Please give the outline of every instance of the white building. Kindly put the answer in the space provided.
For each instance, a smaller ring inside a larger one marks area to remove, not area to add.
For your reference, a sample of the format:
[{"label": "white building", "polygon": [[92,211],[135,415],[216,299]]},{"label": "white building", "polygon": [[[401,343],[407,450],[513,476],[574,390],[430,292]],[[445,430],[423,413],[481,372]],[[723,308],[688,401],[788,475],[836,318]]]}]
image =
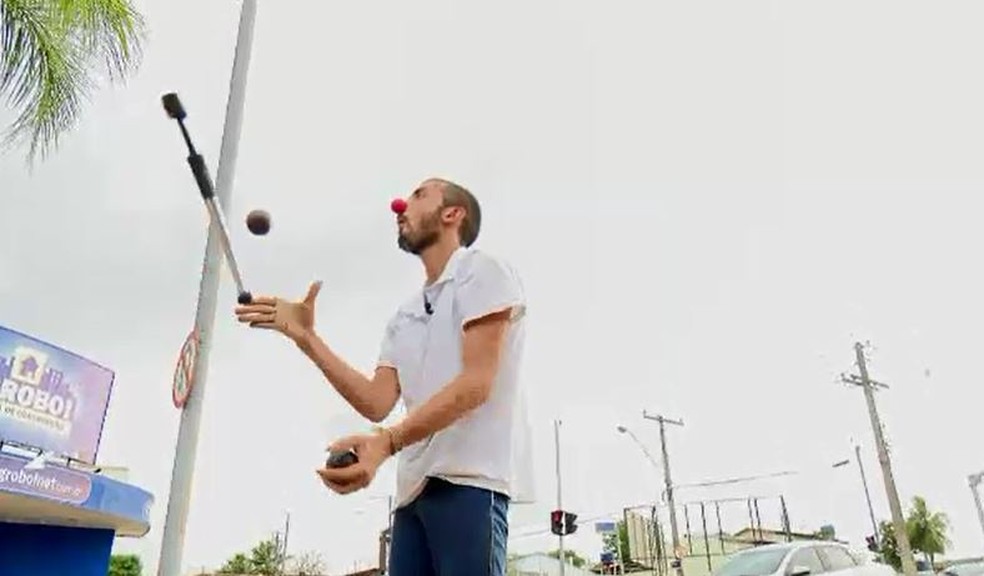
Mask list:
[{"label": "white building", "polygon": [[[508,573],[511,576],[560,576],[560,561],[544,553],[538,553],[514,559],[510,565]],[[577,568],[570,564],[566,564],[564,572],[564,576],[598,576],[585,568]]]}]

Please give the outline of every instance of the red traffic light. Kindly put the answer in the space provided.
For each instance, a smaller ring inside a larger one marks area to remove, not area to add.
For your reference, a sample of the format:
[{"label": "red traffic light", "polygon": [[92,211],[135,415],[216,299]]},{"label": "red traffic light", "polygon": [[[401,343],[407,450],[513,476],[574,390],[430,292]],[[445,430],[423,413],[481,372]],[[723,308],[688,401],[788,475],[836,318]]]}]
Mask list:
[{"label": "red traffic light", "polygon": [[568,535],[574,533],[577,529],[576,520],[578,515],[561,510],[555,510],[551,512],[551,533],[558,535]]},{"label": "red traffic light", "polygon": [[551,512],[551,532],[556,535],[562,535],[565,533],[564,524],[564,512],[561,510],[555,510]]}]

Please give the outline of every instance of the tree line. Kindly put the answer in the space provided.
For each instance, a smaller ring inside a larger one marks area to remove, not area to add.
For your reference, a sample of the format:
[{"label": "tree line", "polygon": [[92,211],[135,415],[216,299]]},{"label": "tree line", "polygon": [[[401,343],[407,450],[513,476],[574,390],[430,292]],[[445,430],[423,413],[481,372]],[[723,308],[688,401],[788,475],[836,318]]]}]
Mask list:
[{"label": "tree line", "polygon": [[[326,571],[325,563],[317,552],[305,552],[295,556],[285,554],[282,547],[275,537],[258,542],[248,553],[243,552],[237,553],[225,562],[216,574],[242,576],[323,576]],[[118,554],[111,557],[107,576],[143,576],[143,567],[139,556],[132,554]]]}]

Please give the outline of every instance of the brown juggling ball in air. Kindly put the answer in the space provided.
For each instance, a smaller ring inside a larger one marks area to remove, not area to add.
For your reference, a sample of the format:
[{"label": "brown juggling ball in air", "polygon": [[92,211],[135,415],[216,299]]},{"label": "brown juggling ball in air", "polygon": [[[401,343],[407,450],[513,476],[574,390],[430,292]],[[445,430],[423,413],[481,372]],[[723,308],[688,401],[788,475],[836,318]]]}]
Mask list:
[{"label": "brown juggling ball in air", "polygon": [[246,222],[248,229],[255,235],[264,235],[268,233],[271,227],[271,217],[269,213],[263,210],[253,210],[247,215]]}]

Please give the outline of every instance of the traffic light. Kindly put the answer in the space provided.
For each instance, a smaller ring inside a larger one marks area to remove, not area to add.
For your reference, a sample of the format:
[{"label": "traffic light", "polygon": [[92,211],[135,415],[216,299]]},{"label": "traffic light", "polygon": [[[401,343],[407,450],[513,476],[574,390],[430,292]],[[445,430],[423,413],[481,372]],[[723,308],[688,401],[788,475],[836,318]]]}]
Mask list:
[{"label": "traffic light", "polygon": [[574,533],[577,529],[576,521],[577,515],[573,513],[567,512],[560,510],[555,510],[551,512],[551,532],[556,535],[568,535]]},{"label": "traffic light", "polygon": [[578,515],[568,512],[564,512],[564,524],[565,534],[573,534],[577,529],[576,520]]},{"label": "traffic light", "polygon": [[555,510],[551,512],[551,532],[556,535],[564,535],[564,512],[560,510]]},{"label": "traffic light", "polygon": [[874,552],[878,552],[879,548],[876,536],[867,536],[866,541],[868,550]]}]

